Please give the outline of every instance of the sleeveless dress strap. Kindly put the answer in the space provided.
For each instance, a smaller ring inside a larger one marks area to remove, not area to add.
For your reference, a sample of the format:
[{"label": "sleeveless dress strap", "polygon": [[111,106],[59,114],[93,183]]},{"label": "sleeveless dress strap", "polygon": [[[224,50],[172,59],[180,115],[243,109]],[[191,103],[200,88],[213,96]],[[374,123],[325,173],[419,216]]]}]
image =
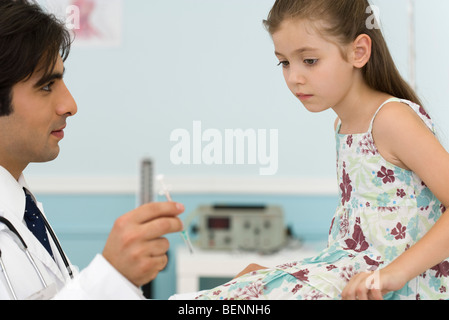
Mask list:
[{"label": "sleeveless dress strap", "polygon": [[340,130],[342,122],[341,121],[339,117],[337,119],[338,121],[336,127],[335,133],[338,134],[340,133]]},{"label": "sleeveless dress strap", "polygon": [[[372,132],[372,129],[374,121],[377,115],[383,107],[385,105],[391,102],[401,102],[401,100],[397,98],[390,98],[381,105],[376,112],[372,120],[371,121],[370,126],[368,132]],[[338,122],[336,127],[336,131],[337,135],[340,131],[341,125],[341,120],[342,119],[338,118]]]},{"label": "sleeveless dress strap", "polygon": [[378,114],[385,105],[392,102],[401,102],[401,99],[397,98],[390,98],[381,105],[378,109],[374,115],[372,120],[371,121],[370,126],[368,132],[372,132],[374,122]]},{"label": "sleeveless dress strap", "polygon": [[[408,100],[397,98],[390,98],[383,103],[378,109],[374,115],[369,128],[368,133],[372,132],[374,122],[378,114],[385,105],[392,102],[397,102],[405,104],[412,108],[422,120],[431,131],[436,135],[435,125],[431,118],[423,107],[416,104]],[[341,121],[338,117],[338,120],[336,130],[337,135],[340,131],[341,125]]]},{"label": "sleeveless dress strap", "polygon": [[431,118],[423,107],[419,105],[408,100],[397,98],[390,98],[382,104],[376,112],[371,122],[370,127],[368,132],[372,132],[374,122],[377,115],[386,104],[393,102],[398,102],[407,105],[415,111],[415,112],[432,132],[436,134],[435,124],[434,123]]}]

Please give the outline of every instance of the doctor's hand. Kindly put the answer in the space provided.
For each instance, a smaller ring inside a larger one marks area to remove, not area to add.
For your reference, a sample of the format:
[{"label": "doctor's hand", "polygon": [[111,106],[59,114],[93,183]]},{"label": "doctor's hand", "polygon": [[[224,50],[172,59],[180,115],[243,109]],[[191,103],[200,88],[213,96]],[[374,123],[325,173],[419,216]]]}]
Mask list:
[{"label": "doctor's hand", "polygon": [[159,272],[164,269],[167,264],[168,259],[166,255],[169,248],[169,241],[162,237],[166,234],[180,232],[183,230],[183,224],[177,216],[184,212],[184,206],[173,202],[167,202],[165,203],[152,203],[144,205],[120,217],[115,223],[106,243],[103,253],[104,258],[118,271],[131,282],[138,287],[146,284],[155,279]]}]

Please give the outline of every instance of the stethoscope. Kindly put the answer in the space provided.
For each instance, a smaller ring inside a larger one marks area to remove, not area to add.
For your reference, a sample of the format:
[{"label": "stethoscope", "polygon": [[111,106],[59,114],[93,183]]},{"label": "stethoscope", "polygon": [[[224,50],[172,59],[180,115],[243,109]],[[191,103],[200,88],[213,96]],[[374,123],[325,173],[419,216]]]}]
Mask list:
[{"label": "stethoscope", "polygon": [[[12,233],[16,236],[19,241],[18,243],[21,248],[24,252],[37,274],[44,288],[49,287],[30,253],[27,245],[19,233],[9,220],[3,217],[0,217],[0,223],[4,224],[9,230]],[[48,222],[45,217],[41,214],[43,220],[47,230],[52,238],[65,265],[65,266],[70,277],[72,280],[74,277],[73,272],[68,261],[66,256],[62,249],[60,244]],[[10,278],[3,262],[1,248],[0,251],[0,267],[4,275],[9,290],[14,300],[18,300],[16,293],[12,285]]]}]

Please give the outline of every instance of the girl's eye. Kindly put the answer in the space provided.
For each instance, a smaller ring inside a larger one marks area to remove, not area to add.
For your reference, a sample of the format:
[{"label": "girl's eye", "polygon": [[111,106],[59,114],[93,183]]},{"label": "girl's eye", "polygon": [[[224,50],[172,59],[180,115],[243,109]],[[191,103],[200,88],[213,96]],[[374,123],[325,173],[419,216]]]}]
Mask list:
[{"label": "girl's eye", "polygon": [[279,66],[283,65],[281,66],[284,68],[288,67],[289,63],[288,61],[280,61],[278,65]]},{"label": "girl's eye", "polygon": [[318,61],[318,59],[305,59],[304,62],[305,64],[310,66],[315,65]]}]

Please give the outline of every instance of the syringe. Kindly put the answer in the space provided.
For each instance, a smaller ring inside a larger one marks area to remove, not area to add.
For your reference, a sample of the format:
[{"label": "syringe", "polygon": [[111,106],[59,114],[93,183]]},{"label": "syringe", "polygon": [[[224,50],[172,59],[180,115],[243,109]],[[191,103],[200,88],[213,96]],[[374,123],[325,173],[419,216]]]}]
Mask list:
[{"label": "syringe", "polygon": [[[165,196],[165,197],[169,202],[173,202],[173,201],[170,194],[168,189],[164,181],[164,175],[159,175],[155,178],[160,184],[161,187],[160,194]],[[189,237],[187,230],[183,230],[180,234],[189,250],[192,255],[194,253],[192,244]]]}]

